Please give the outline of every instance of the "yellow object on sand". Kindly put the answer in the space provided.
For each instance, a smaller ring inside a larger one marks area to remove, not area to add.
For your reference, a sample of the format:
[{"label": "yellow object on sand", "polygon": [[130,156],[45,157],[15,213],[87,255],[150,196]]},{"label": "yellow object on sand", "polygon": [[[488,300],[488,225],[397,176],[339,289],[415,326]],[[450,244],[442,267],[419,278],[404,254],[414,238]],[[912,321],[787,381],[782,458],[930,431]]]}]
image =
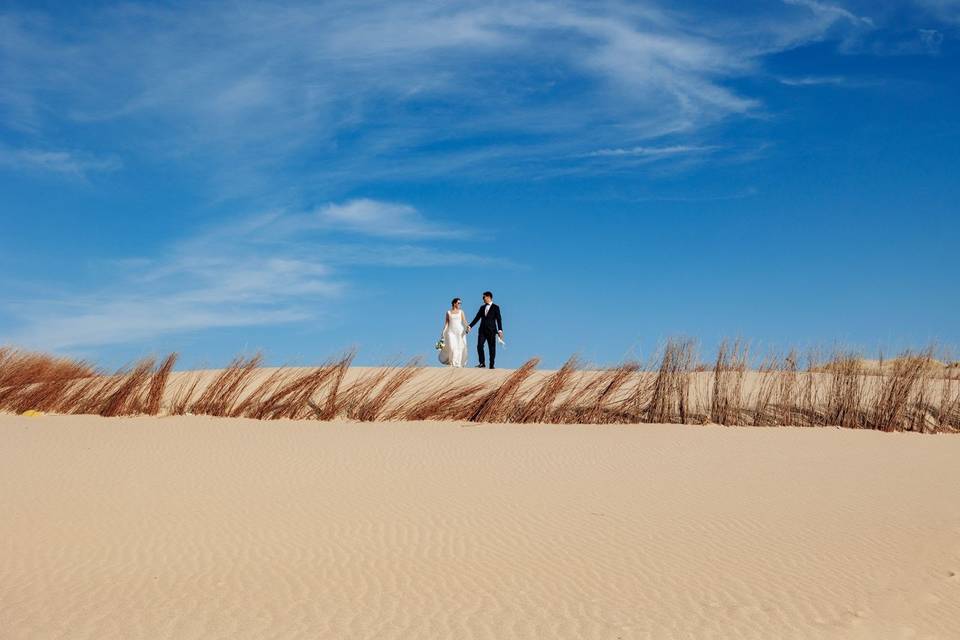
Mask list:
[{"label": "yellow object on sand", "polygon": [[20,415],[30,417],[37,417],[45,415],[43,411],[32,410],[33,409],[25,411]]}]

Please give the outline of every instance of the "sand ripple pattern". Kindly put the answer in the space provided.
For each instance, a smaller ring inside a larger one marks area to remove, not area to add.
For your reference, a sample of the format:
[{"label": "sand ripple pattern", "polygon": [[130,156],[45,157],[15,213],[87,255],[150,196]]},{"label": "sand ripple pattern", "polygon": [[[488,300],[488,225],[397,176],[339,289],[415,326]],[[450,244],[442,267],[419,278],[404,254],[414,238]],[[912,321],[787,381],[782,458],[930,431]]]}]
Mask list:
[{"label": "sand ripple pattern", "polygon": [[660,426],[468,426],[448,423],[358,424],[220,419],[197,417],[108,419],[80,416],[29,418],[0,415],[0,639],[432,638],[956,638],[960,620],[960,439],[857,431]]}]

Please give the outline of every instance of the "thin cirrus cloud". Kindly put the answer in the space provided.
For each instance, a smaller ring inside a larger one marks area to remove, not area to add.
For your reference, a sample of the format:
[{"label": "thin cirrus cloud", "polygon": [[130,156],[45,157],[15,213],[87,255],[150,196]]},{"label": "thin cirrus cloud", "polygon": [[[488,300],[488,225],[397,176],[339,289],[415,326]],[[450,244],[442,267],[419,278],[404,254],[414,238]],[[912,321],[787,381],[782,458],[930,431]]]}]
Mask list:
[{"label": "thin cirrus cloud", "polygon": [[783,77],[777,78],[777,81],[784,85],[801,87],[806,86],[818,86],[823,85],[844,86],[849,82],[847,78],[843,76],[804,76],[802,77]]},{"label": "thin cirrus cloud", "polygon": [[882,78],[868,77],[851,77],[839,75],[817,76],[782,77],[777,77],[776,81],[786,86],[799,88],[814,87],[822,87],[852,89],[863,89],[881,86],[885,83]]},{"label": "thin cirrus cloud", "polygon": [[[4,337],[12,343],[44,349],[62,350],[149,341],[162,336],[218,328],[275,325],[321,321],[330,303],[349,293],[353,266],[407,268],[455,264],[461,267],[486,264],[495,258],[434,247],[430,241],[463,236],[470,231],[442,226],[408,204],[357,198],[343,203],[329,203],[315,212],[275,211],[217,224],[165,247],[158,259],[117,260],[108,271],[118,275],[102,278],[98,290],[49,297],[33,296],[30,304],[7,307],[8,316],[16,319],[18,327]],[[361,237],[351,240],[339,235],[334,243],[331,234],[344,232]]]},{"label": "thin cirrus cloud", "polygon": [[934,17],[945,22],[955,24],[960,24],[960,0],[915,0],[916,3]]},{"label": "thin cirrus cloud", "polygon": [[28,347],[57,350],[148,341],[163,335],[217,328],[283,324],[316,318],[315,308],[303,300],[314,303],[335,298],[343,286],[325,265],[299,259],[282,258],[267,252],[238,254],[235,246],[225,246],[202,256],[174,253],[167,258],[124,265],[116,278],[103,281],[97,290],[78,292],[47,299],[36,297],[27,305],[8,308],[9,315],[17,319],[19,326],[8,338],[10,342]]},{"label": "thin cirrus cloud", "polygon": [[827,3],[814,0],[783,0],[786,4],[795,5],[807,8],[819,15],[831,18],[844,20],[854,24],[858,24],[873,27],[875,24],[872,18],[858,15],[847,9],[836,4]]},{"label": "thin cirrus cloud", "polygon": [[320,226],[376,236],[419,239],[436,238],[455,238],[468,236],[467,230],[454,228],[429,221],[415,208],[406,204],[379,201],[370,199],[355,199],[341,204],[331,203],[321,208],[316,215]]},{"label": "thin cirrus cloud", "polygon": [[54,150],[27,148],[11,148],[0,145],[0,167],[26,172],[48,173],[77,178],[84,178],[90,173],[114,171],[121,167],[121,162],[116,158],[102,158],[94,157],[88,154],[61,150]]},{"label": "thin cirrus cloud", "polygon": [[716,145],[703,146],[675,145],[676,146],[656,147],[637,146],[626,148],[616,148],[600,149],[584,155],[588,157],[639,157],[654,158],[670,156],[708,153],[719,149]]},{"label": "thin cirrus cloud", "polygon": [[[762,56],[822,38],[830,29],[870,29],[871,20],[829,3],[797,0],[774,6],[763,19],[717,22],[655,2],[608,1],[587,7],[566,2],[444,3],[399,1],[388,3],[201,3],[184,12],[159,6],[119,5],[81,10],[69,23],[16,11],[0,14],[0,56],[12,64],[0,65],[0,108],[8,126],[35,135],[72,126],[90,132],[136,128],[124,153],[143,154],[201,174],[227,195],[319,184],[335,189],[378,180],[445,176],[529,176],[557,161],[568,175],[570,158],[588,156],[593,149],[687,145],[690,137],[724,119],[762,112],[763,103],[732,88],[731,80],[758,73]],[[650,155],[668,163],[675,154]]]}]

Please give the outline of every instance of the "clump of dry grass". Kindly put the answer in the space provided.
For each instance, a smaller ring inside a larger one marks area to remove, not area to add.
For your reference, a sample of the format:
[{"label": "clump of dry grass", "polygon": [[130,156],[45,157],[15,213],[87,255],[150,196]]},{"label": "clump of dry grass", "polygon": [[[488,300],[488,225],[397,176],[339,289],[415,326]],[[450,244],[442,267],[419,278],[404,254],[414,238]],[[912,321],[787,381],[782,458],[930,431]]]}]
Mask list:
[{"label": "clump of dry grass", "polygon": [[318,405],[313,405],[315,412],[317,418],[321,420],[331,420],[336,417],[338,408],[338,395],[344,378],[355,356],[355,352],[351,351],[346,354],[336,363],[332,377],[332,382],[328,391],[326,400],[321,409]]},{"label": "clump of dry grass", "polygon": [[178,357],[176,353],[172,353],[166,358],[153,374],[150,383],[146,399],[142,411],[148,415],[155,415],[159,413],[164,391],[171,372]]},{"label": "clump of dry grass", "polygon": [[720,344],[713,372],[713,383],[711,391],[710,414],[711,421],[718,424],[728,425],[743,424],[741,419],[742,407],[742,392],[743,380],[747,367],[747,358],[748,350],[746,344],[739,339],[732,342],[724,341]]},{"label": "clump of dry grass", "polygon": [[190,404],[188,413],[216,416],[231,416],[243,392],[262,362],[262,355],[257,354],[249,358],[238,357],[233,360],[206,388],[197,400]]},{"label": "clump of dry grass", "polygon": [[153,372],[154,364],[154,359],[144,359],[138,363],[128,372],[124,375],[116,376],[116,381],[102,403],[95,412],[101,415],[107,417],[134,414],[143,406],[139,400],[139,396],[143,389],[150,384]]},{"label": "clump of dry grass", "polygon": [[773,425],[790,425],[799,423],[797,419],[800,413],[799,406],[798,357],[796,350],[791,350],[781,362],[776,374],[777,379],[776,390],[776,401],[775,405],[777,418],[774,419]]},{"label": "clump of dry grass", "polygon": [[286,369],[281,367],[271,373],[241,400],[237,404],[233,409],[230,417],[248,417],[258,419],[266,419],[282,398],[289,393],[286,388],[291,384],[291,373]]},{"label": "clump of dry grass", "polygon": [[343,388],[337,400],[335,414],[342,415],[352,419],[360,419],[361,408],[369,404],[375,396],[377,390],[390,376],[390,370],[385,367],[369,371],[362,375],[350,385]]},{"label": "clump of dry grass", "polygon": [[801,407],[802,387],[798,370],[798,357],[795,350],[791,350],[785,356],[773,351],[764,358],[756,372],[755,394],[749,402],[740,408],[740,416],[752,415],[751,425],[759,426],[799,425],[803,423],[804,414]]},{"label": "clump of dry grass", "polygon": [[595,393],[600,382],[596,376],[590,376],[586,371],[581,371],[573,383],[570,389],[557,404],[551,413],[549,421],[559,423],[576,423],[590,401],[589,398]]},{"label": "clump of dry grass", "polygon": [[14,412],[19,413],[29,410],[50,411],[64,394],[71,384],[70,380],[50,380],[31,384],[23,384],[5,388],[0,403],[3,409]]},{"label": "clump of dry grass", "polygon": [[73,380],[90,377],[98,374],[97,370],[85,362],[68,358],[53,356],[46,354],[30,352],[8,347],[0,347],[0,389],[58,380]]},{"label": "clump of dry grass", "polygon": [[159,409],[159,400],[176,356],[171,354],[155,372],[153,358],[144,359],[129,369],[123,369],[112,375],[101,374],[84,363],[67,359],[3,349],[0,353],[0,379],[4,380],[0,392],[0,409],[20,413],[29,410],[49,411],[67,413],[89,413],[107,416],[129,415],[141,413],[156,413]]},{"label": "clump of dry grass", "polygon": [[830,377],[825,414],[826,424],[850,428],[859,428],[865,426],[864,417],[864,372],[861,359],[857,353],[836,353],[826,367]]},{"label": "clump of dry grass", "polygon": [[532,358],[517,369],[497,388],[474,402],[467,415],[466,419],[472,422],[504,422],[514,411],[513,402],[522,384],[532,373],[539,363],[539,358]]},{"label": "clump of dry grass", "polygon": [[893,431],[898,429],[923,430],[923,422],[925,407],[924,401],[926,381],[925,374],[929,369],[929,362],[932,358],[932,353],[915,354],[907,352],[893,361],[890,373],[879,377],[879,387],[868,420],[869,427],[885,431]]},{"label": "clump of dry grass", "polygon": [[350,419],[361,421],[374,421],[383,416],[388,405],[398,392],[405,385],[420,372],[419,359],[415,359],[403,366],[377,369],[371,372],[351,386],[345,393],[337,410]]},{"label": "clump of dry grass", "polygon": [[333,366],[323,366],[319,368],[289,372],[281,369],[270,376],[246,399],[232,411],[234,415],[259,419],[295,419],[308,417],[311,413],[310,403],[318,391],[336,372]]},{"label": "clump of dry grass", "polygon": [[784,364],[779,354],[772,353],[762,361],[758,370],[758,378],[757,391],[752,408],[753,417],[752,424],[757,426],[766,424],[768,425],[779,424],[779,417],[775,411],[774,396],[779,387],[779,381]]},{"label": "clump of dry grass", "polygon": [[799,400],[797,404],[798,422],[801,426],[820,426],[824,424],[820,389],[824,380],[823,375],[819,373],[820,369],[821,355],[817,349],[809,349],[806,354],[806,369],[800,381]]},{"label": "clump of dry grass", "polygon": [[960,431],[960,370],[953,372],[942,381],[939,400],[935,413],[938,431]]},{"label": "clump of dry grass", "polygon": [[647,422],[660,423],[678,422],[687,423],[692,416],[690,401],[690,381],[692,366],[695,360],[695,342],[687,339],[678,340],[672,339],[665,344],[650,393],[649,402],[644,413]]},{"label": "clump of dry grass", "polygon": [[72,382],[59,393],[51,397],[51,403],[45,406],[25,407],[21,411],[31,408],[58,413],[79,413],[78,408],[89,402],[89,398],[95,397],[104,383],[104,377],[91,377]]},{"label": "clump of dry grass", "polygon": [[77,381],[95,377],[98,372],[85,362],[6,347],[0,347],[0,410],[22,412],[31,409],[45,411],[51,411]]},{"label": "clump of dry grass", "polygon": [[572,357],[563,367],[543,380],[538,388],[532,389],[528,394],[530,399],[519,404],[516,415],[511,421],[518,422],[544,422],[578,424],[600,424],[642,422],[638,414],[647,410],[649,386],[639,363],[629,361],[613,367],[593,372],[578,371],[579,361]]},{"label": "clump of dry grass", "polygon": [[173,397],[169,411],[171,415],[183,415],[187,413],[187,409],[190,405],[196,390],[203,377],[200,373],[195,372],[183,381]]},{"label": "clump of dry grass", "polygon": [[[511,422],[526,423],[546,422],[548,417],[555,414],[554,404],[560,395],[571,381],[579,365],[579,361],[575,355],[565,362],[563,366],[548,377],[530,400],[519,404],[515,413],[511,418]],[[558,415],[562,415],[561,411]]]},{"label": "clump of dry grass", "polygon": [[634,382],[622,405],[625,421],[629,423],[638,423],[643,421],[651,403],[653,395],[653,382],[655,378],[652,372],[658,368],[649,363],[640,368],[634,378]]},{"label": "clump of dry grass", "polygon": [[276,392],[267,397],[263,404],[265,410],[260,413],[258,417],[295,419],[312,415],[312,408],[310,404],[322,388],[338,375],[340,369],[338,365],[330,365],[305,373],[298,379],[294,379],[287,383]]},{"label": "clump of dry grass", "polygon": [[633,394],[624,396],[623,392],[629,382],[640,369],[640,364],[633,362],[628,362],[600,372],[584,387],[584,391],[576,398],[583,403],[567,411],[567,422],[596,424],[630,422]]},{"label": "clump of dry grass", "polygon": [[384,415],[390,403],[397,395],[402,387],[406,385],[421,372],[421,362],[419,358],[391,372],[375,395],[357,409],[357,419],[364,421],[376,421]]},{"label": "clump of dry grass", "polygon": [[489,385],[481,383],[464,384],[456,381],[448,381],[439,386],[425,385],[415,390],[405,402],[395,407],[386,417],[392,420],[461,420],[470,413],[480,395],[489,392]]}]

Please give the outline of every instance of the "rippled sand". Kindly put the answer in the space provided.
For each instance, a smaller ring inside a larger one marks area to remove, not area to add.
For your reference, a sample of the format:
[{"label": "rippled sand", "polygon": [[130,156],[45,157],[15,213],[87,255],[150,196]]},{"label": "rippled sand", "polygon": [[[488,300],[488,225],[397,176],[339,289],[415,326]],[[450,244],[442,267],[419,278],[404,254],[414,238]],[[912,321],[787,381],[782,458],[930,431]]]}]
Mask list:
[{"label": "rippled sand", "polygon": [[663,426],[464,426],[456,424],[360,424],[265,422],[188,417],[122,419],[0,416],[0,638],[257,638],[956,638],[960,629],[960,437],[818,429]]}]

